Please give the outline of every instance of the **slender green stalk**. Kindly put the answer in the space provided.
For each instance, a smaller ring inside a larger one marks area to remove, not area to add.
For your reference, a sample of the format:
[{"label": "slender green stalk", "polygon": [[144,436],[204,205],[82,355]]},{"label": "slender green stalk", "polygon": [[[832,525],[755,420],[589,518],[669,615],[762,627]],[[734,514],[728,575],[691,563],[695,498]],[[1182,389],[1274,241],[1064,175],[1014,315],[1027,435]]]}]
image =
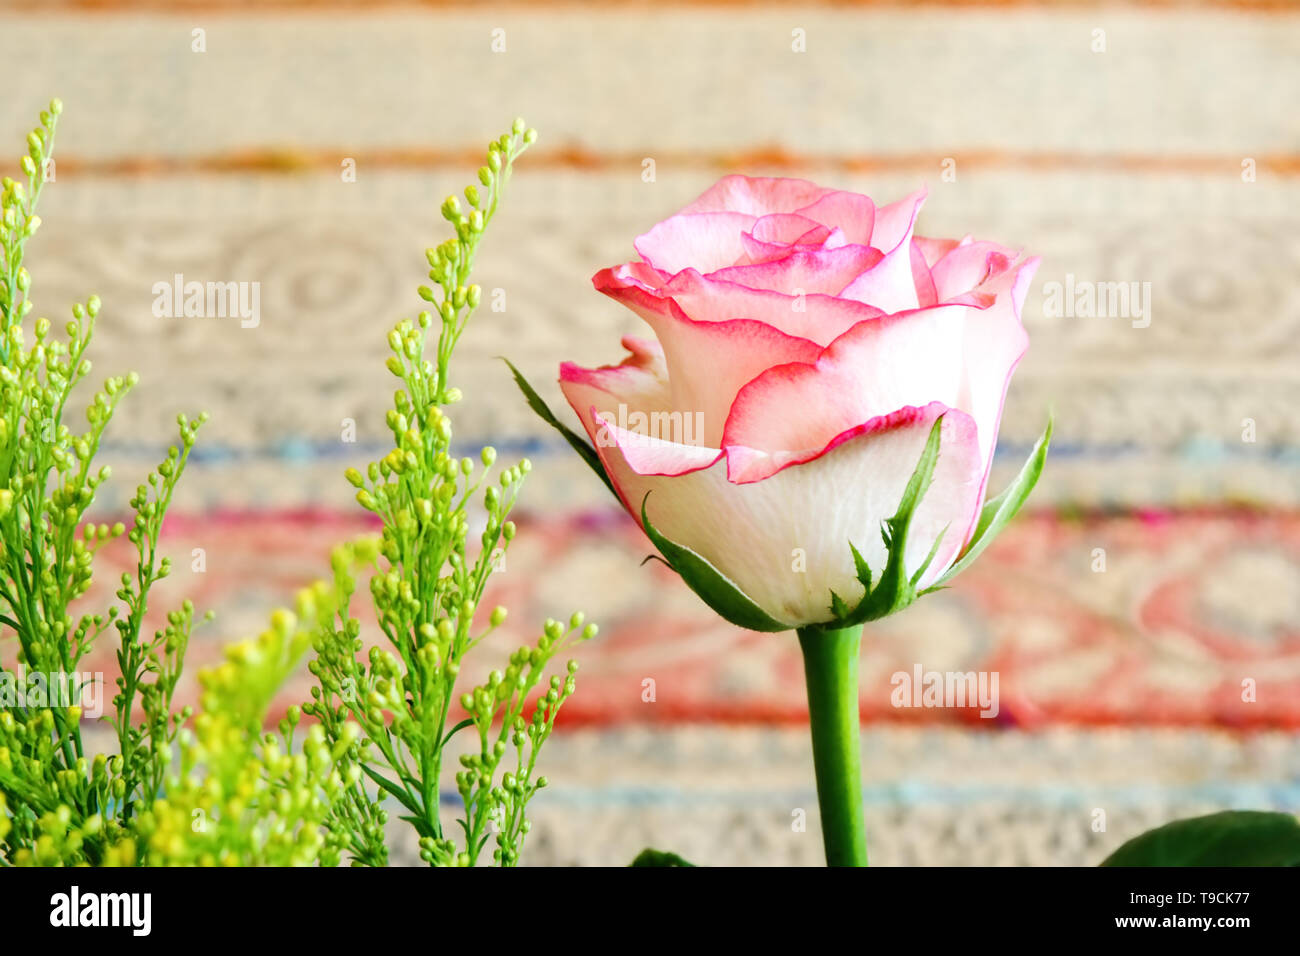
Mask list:
[{"label": "slender green stalk", "polygon": [[862,627],[858,625],[838,630],[801,629],[798,633],[804,660],[815,770],[827,866],[867,866],[867,853],[862,798],[858,680],[858,661]]},{"label": "slender green stalk", "polygon": [[[505,553],[517,530],[509,515],[531,463],[527,459],[488,475],[498,456],[492,447],[482,449],[478,461],[454,457],[452,418],[442,410],[464,398],[449,378],[455,347],[482,298],[482,288],[469,282],[477,248],[498,207],[514,161],[535,141],[536,132],[517,119],[510,132],[491,143],[475,184],[463,190],[467,209],[454,194],[439,207],[455,236],[426,251],[430,284],[419,286],[418,296],[431,307],[389,329],[387,369],[401,381],[385,419],[395,445],[383,458],[344,473],[362,507],[382,518],[381,535],[336,548],[332,560],[339,615],[318,632],[310,671],[319,678],[301,712],[318,720],[327,741],[344,755],[348,789],[326,822],[332,838],[361,865],[386,863],[384,798],[396,801],[419,838],[420,858],[432,865],[474,865],[489,847],[494,863],[515,866],[530,826],[524,807],[548,780],[535,774],[537,753],[552,731],[556,714],[575,688],[576,661],[569,661],[562,674],[547,672],[553,656],[597,633],[579,612],[564,622],[547,620],[535,644],[521,646],[478,687],[456,689],[463,659],[505,621],[506,608],[480,609],[490,575],[504,568]],[[389,645],[372,647],[362,661],[361,621],[349,609],[359,573],[369,576],[376,621]],[[444,825],[447,764],[460,757],[454,780],[464,814]],[[447,748],[454,737],[475,732],[479,743],[454,756]],[[340,733],[351,725],[361,728],[359,740],[340,749]]]}]

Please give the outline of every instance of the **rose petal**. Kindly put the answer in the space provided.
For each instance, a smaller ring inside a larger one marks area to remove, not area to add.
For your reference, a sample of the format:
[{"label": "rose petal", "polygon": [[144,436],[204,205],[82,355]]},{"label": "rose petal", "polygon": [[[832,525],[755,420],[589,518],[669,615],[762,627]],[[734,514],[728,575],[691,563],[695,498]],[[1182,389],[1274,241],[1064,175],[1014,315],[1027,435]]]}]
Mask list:
[{"label": "rose petal", "polygon": [[634,241],[634,248],[644,260],[658,270],[670,274],[692,267],[709,271],[731,265],[743,260],[747,250],[741,236],[755,225],[754,216],[730,212],[679,214],[661,222]]},{"label": "rose petal", "polygon": [[904,200],[879,209],[876,214],[872,245],[883,253],[882,260],[861,274],[839,292],[841,296],[863,302],[887,312],[897,312],[918,308],[919,300],[912,274],[911,247],[912,231],[927,194],[923,189]]},{"label": "rose petal", "polygon": [[[887,558],[880,532],[882,522],[897,510],[904,489],[917,465],[934,419],[947,410],[934,481],[915,512],[904,561],[909,573],[917,569],[940,533],[947,529],[936,557],[921,585],[935,581],[956,556],[977,510],[981,471],[974,426],[967,416],[937,404],[861,425],[809,462],[782,470],[765,481],[740,485],[728,482],[722,461],[672,477],[639,474],[627,459],[637,453],[620,447],[604,449],[602,457],[621,496],[635,517],[648,491],[647,513],[661,533],[703,555],[773,618],[794,626],[830,620],[830,588],[852,603],[862,596],[848,545],[852,541],[878,574]],[[804,507],[814,501],[830,507]]]},{"label": "rose petal", "polygon": [[890,252],[906,240],[910,240],[916,219],[928,195],[927,189],[923,187],[903,199],[877,209],[870,244],[883,252]]},{"label": "rose petal", "polygon": [[662,276],[643,264],[632,264],[600,271],[592,280],[596,288],[632,309],[648,321],[651,313],[670,316],[673,302],[692,320],[707,322],[721,322],[741,318],[763,322],[792,337],[810,340],[823,347],[861,321],[881,315],[881,311],[858,302],[820,294],[797,296],[756,289],[702,275],[694,270],[686,270],[665,281]]},{"label": "rose petal", "polygon": [[[609,453],[621,441],[629,457],[647,474],[676,475],[713,464],[721,453],[687,441],[676,442],[653,440],[652,433],[675,434],[680,438],[694,438],[686,433],[696,427],[695,418],[671,410],[663,358],[656,343],[628,336],[622,343],[633,353],[620,364],[589,369],[567,362],[561,365],[560,388],[579,418],[617,490],[620,486],[613,465],[629,466],[622,452],[611,457]],[[634,513],[639,513],[639,500],[634,501],[619,492],[625,506]]]},{"label": "rose petal", "polygon": [[656,341],[626,335],[620,342],[630,353],[621,363],[588,369],[567,361],[561,365],[561,387],[571,404],[581,388],[582,399],[578,404],[589,405],[595,401],[596,393],[614,401],[642,411],[667,411],[670,407],[670,394],[662,349]]},{"label": "rose petal", "polygon": [[840,230],[849,243],[879,246],[871,241],[877,211],[874,202],[866,196],[842,191],[830,191],[811,204],[799,210],[800,215]]},{"label": "rose petal", "polygon": [[661,346],[667,371],[671,409],[698,417],[702,428],[693,433],[696,441],[717,446],[733,401],[741,388],[766,369],[779,364],[814,361],[822,349],[818,343],[789,335],[770,324],[745,318],[731,318],[719,321],[699,321],[688,316],[672,298],[659,296],[635,282],[623,286],[615,275],[597,274],[597,288],[623,301],[651,325]]},{"label": "rose petal", "polygon": [[792,213],[812,203],[830,190],[805,180],[790,178],[754,178],[733,174],[722,178],[681,211],[685,213],[728,211],[743,213],[757,217],[774,213]]},{"label": "rose petal", "polygon": [[721,450],[691,441],[693,431],[699,427],[689,413],[673,412],[638,413],[621,409],[613,412],[593,406],[587,410],[596,428],[595,442],[598,448],[618,448],[627,466],[639,476],[675,477],[709,467],[721,458]]},{"label": "rose petal", "polygon": [[972,237],[968,236],[963,240],[937,239],[913,235],[913,246],[919,248],[923,255],[927,267],[932,267],[943,256],[963,242],[970,242]]},{"label": "rose petal", "polygon": [[961,393],[965,307],[948,306],[882,317],[859,323],[827,347],[814,363],[795,363],[770,368],[740,390],[726,423],[721,444],[728,454],[728,475],[731,481],[744,483],[764,480],[786,467],[818,457],[835,437],[863,422],[877,420],[903,407],[922,407],[937,401],[954,408]]},{"label": "rose petal", "polygon": [[728,451],[732,481],[758,481],[824,447],[826,442],[852,425],[906,406],[920,406],[937,400],[971,415],[978,429],[979,446],[986,468],[991,461],[1006,390],[1012,372],[1027,348],[1028,339],[1020,319],[1021,306],[1039,260],[1031,259],[983,284],[977,304],[946,304],[859,323],[829,345],[815,363],[774,367],[748,383],[737,396],[724,429],[722,445]]},{"label": "rose petal", "polygon": [[711,278],[733,282],[751,288],[781,292],[788,295],[811,294],[837,294],[855,279],[881,261],[881,252],[866,246],[851,244],[835,248],[791,246],[788,256],[752,265],[731,266],[707,273]]},{"label": "rose petal", "polygon": [[930,271],[940,301],[950,301],[968,292],[976,290],[991,278],[1007,271],[1017,259],[1015,251],[996,243],[987,241],[973,241],[963,245],[957,245],[946,253],[932,265]]},{"label": "rose petal", "polygon": [[[744,259],[734,264],[748,264],[768,261],[786,256],[792,245],[821,246],[832,233],[827,227],[800,216],[789,214],[776,214],[760,218],[755,223],[753,229],[741,236],[746,253]],[[710,271],[701,266],[702,271]]]},{"label": "rose petal", "polygon": [[1032,257],[1004,271],[982,286],[979,293],[993,298],[986,308],[967,308],[965,375],[957,405],[971,413],[979,428],[980,448],[985,461],[985,482],[996,443],[1007,389],[1013,372],[1028,348],[1028,337],[1021,319],[1023,303],[1040,261],[1039,257]]},{"label": "rose petal", "polygon": [[915,238],[911,245],[911,262],[913,282],[915,287],[919,307],[926,308],[937,304],[938,300],[937,290],[924,251]]},{"label": "rose petal", "polygon": [[826,249],[835,249],[850,243],[844,231],[839,227],[833,228],[823,244]]},{"label": "rose petal", "polygon": [[[820,244],[830,232],[829,228],[815,220],[804,216],[792,214],[772,214],[756,219],[750,232],[753,238],[759,242],[784,244],[809,243]],[[816,233],[816,239],[808,238]]]}]

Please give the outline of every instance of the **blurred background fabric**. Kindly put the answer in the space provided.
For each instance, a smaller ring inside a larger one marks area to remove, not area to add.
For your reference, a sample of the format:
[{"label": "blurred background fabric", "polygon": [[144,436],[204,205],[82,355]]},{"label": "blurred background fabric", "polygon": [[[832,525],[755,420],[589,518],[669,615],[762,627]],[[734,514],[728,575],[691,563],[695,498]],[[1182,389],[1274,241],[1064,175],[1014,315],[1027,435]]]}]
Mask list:
[{"label": "blurred background fabric", "polygon": [[[105,453],[116,474],[97,507],[120,516],[138,480],[164,453],[178,411],[210,413],[163,542],[178,564],[155,608],[187,595],[218,614],[192,645],[188,679],[228,641],[261,631],[269,611],[327,570],[330,545],[371,528],[341,473],[387,451],[386,330],[419,310],[425,248],[446,238],[438,204],[472,180],[486,142],[523,114],[542,136],[520,163],[481,252],[475,279],[506,306],[477,313],[452,370],[466,397],[453,418],[467,454],[486,442],[535,464],[520,502],[519,536],[488,594],[512,612],[496,646],[505,654],[545,620],[582,608],[603,630],[581,650],[579,684],[543,761],[553,787],[538,799],[529,863],[625,863],[648,843],[705,863],[820,863],[802,670],[794,636],[748,634],[720,621],[649,554],[651,546],[567,448],[525,406],[497,355],[512,359],[558,411],[568,411],[554,383],[560,361],[615,362],[640,320],[590,288],[594,271],[634,258],[631,241],[728,172],[800,176],[888,201],[927,184],[920,235],[991,238],[1044,257],[1024,310],[1032,344],[1011,385],[991,489],[1013,476],[1052,410],[1057,437],[1030,509],[953,588],[867,630],[861,664],[868,830],[878,864],[1095,864],[1127,837],[1169,818],[1236,806],[1300,811],[1300,73],[1300,16],[1290,4],[1263,2],[783,4],[162,3],[11,3],[0,24],[11,57],[0,105],[0,143],[14,165],[37,112],[55,94],[63,99],[54,181],[42,198],[43,229],[28,247],[38,314],[56,318],[93,291],[105,301],[91,353],[99,373],[138,370],[142,381],[116,416]],[[999,714],[892,707],[890,676],[914,669],[999,674]],[[185,280],[258,282],[262,320],[155,318],[153,285]],[[1047,288],[1116,282],[1151,290],[1148,315],[1054,316]],[[100,598],[108,598],[120,551],[99,567]],[[91,666],[112,670],[112,648],[105,642]],[[306,698],[306,674],[284,696]]]}]

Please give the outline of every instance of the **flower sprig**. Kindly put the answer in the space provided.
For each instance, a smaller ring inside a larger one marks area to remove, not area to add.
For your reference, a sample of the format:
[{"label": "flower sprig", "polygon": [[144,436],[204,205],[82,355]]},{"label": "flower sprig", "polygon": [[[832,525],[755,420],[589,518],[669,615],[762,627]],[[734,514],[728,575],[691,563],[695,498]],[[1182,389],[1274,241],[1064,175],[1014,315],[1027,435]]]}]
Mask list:
[{"label": "flower sprig", "polygon": [[200,673],[201,707],[190,727],[178,731],[179,767],[170,771],[162,782],[159,798],[146,803],[110,856],[108,863],[162,865],[337,865],[342,853],[341,841],[324,825],[333,807],[360,772],[342,759],[361,733],[355,724],[344,725],[331,745],[321,724],[311,726],[296,753],[293,734],[302,712],[294,706],[281,723],[279,736],[262,731],[273,697],[309,649],[320,624],[334,613],[333,593],[321,583],[299,593],[296,614],[282,609],[272,615],[269,627],[257,638],[228,647],[221,665]]},{"label": "flower sprig", "polygon": [[0,311],[4,320],[0,330],[0,361],[7,361],[10,347],[9,330],[21,322],[34,307],[29,295],[31,276],[23,265],[24,246],[40,227],[41,221],[36,212],[36,205],[46,179],[46,172],[51,159],[57,121],[63,109],[63,103],[56,98],[41,112],[39,125],[30,132],[27,138],[28,153],[20,159],[20,167],[27,183],[4,177],[0,182]]},{"label": "flower sprig", "polygon": [[[14,670],[0,666],[0,681],[13,688],[38,680],[40,693],[6,701],[0,713],[0,789],[8,809],[0,859],[102,863],[108,848],[124,833],[138,801],[155,796],[170,762],[170,746],[189,711],[171,714],[172,699],[194,618],[194,606],[185,601],[151,639],[141,639],[151,587],[170,572],[170,563],[157,550],[161,524],[205,416],[179,419],[179,441],[131,498],[132,528],[85,520],[100,487],[112,477],[110,468],[95,466],[103,436],[119,404],[139,381],[135,373],[108,377],[86,405],[84,431],[76,431],[65,410],[93,369],[87,354],[102,304],[96,295],[74,306],[60,339],[48,318],[37,318],[28,335],[23,321],[31,310],[31,277],[23,263],[24,244],[41,224],[35,206],[53,153],[55,120],[63,107],[55,99],[28,140],[29,152],[21,162],[27,185],[4,178],[0,192],[0,321],[3,358],[0,374],[0,627],[18,643]],[[78,663],[111,625],[117,630],[122,674],[114,702],[120,753],[87,759],[81,735],[82,701],[95,678],[79,673]],[[125,534],[137,549],[136,575],[124,574],[117,596],[121,604],[74,616],[73,605],[91,586],[95,556],[103,545]],[[134,724],[137,699],[145,718]]]},{"label": "flower sprig", "polygon": [[[384,862],[381,800],[393,799],[419,836],[422,858],[435,865],[473,865],[495,832],[494,861],[514,865],[528,827],[523,808],[545,779],[533,777],[537,754],[573,684],[576,662],[542,694],[530,723],[522,715],[528,696],[544,678],[547,665],[560,649],[597,632],[577,614],[567,628],[549,621],[534,647],[522,646],[486,684],[458,698],[454,687],[464,658],[505,620],[506,610],[497,606],[482,620],[480,603],[489,578],[517,533],[509,516],[531,464],[526,458],[491,475],[498,453],[485,446],[476,459],[452,455],[453,422],[444,410],[463,396],[449,381],[450,358],[483,294],[469,279],[479,242],[495,213],[515,160],[535,141],[536,132],[517,120],[510,132],[491,143],[476,184],[463,190],[468,210],[452,195],[440,207],[455,236],[425,251],[432,285],[419,286],[418,295],[434,307],[398,323],[388,334],[388,369],[402,383],[385,418],[394,446],[383,458],[346,473],[360,505],[384,522],[379,539],[338,548],[332,560],[340,614],[316,636],[317,658],[309,665],[319,681],[303,711],[317,718],[333,743],[348,718],[361,726],[365,738],[353,753],[372,790],[356,786],[340,804],[331,824],[348,841],[355,864]],[[446,747],[457,732],[471,726],[479,733],[481,753],[466,755],[456,782],[465,807],[459,837],[442,820],[440,787]],[[361,661],[360,621],[349,610],[357,568],[369,565],[371,600],[387,646],[373,646]],[[497,777],[510,742],[516,747],[515,769]],[[469,716],[452,725],[457,701]],[[472,525],[478,532],[477,551],[468,546]]]},{"label": "flower sprig", "polygon": [[[137,553],[136,574],[123,573],[117,595],[126,609],[126,616],[115,620],[120,639],[117,657],[120,672],[113,700],[122,771],[116,797],[123,802],[123,815],[129,817],[135,800],[151,798],[161,786],[167,763],[159,757],[168,752],[182,725],[193,713],[189,706],[172,715],[172,702],[194,621],[194,605],[188,600],[167,615],[167,624],[147,641],[141,638],[147,595],[153,584],[170,574],[171,560],[159,554],[158,542],[162,521],[195,441],[197,431],[208,417],[204,412],[193,422],[179,415],[180,445],[170,445],[166,457],[138,488],[130,503],[135,512],[134,525],[127,534]],[[137,695],[145,718],[140,726],[132,723]]]},{"label": "flower sprig", "polygon": [[360,734],[355,724],[343,728],[337,745],[327,746],[323,727],[313,725],[295,753],[293,729],[302,714],[294,707],[281,724],[281,737],[262,731],[274,695],[300,663],[322,618],[332,614],[332,594],[320,583],[299,594],[296,614],[280,609],[259,638],[230,645],[221,664],[200,672],[201,701],[191,726],[181,727],[155,748],[166,768],[157,793],[141,799],[129,819],[113,809],[120,802],[125,763],[121,755],[95,757],[90,769],[90,788],[115,797],[102,800],[103,811],[81,814],[76,772],[64,773],[58,794],[43,802],[21,793],[13,804],[0,789],[0,841],[8,838],[23,809],[40,811],[34,823],[35,839],[13,850],[6,862],[16,865],[62,865],[91,862],[104,866],[161,865],[245,866],[336,865],[343,850],[324,822],[358,770],[339,761]]},{"label": "flower sprig", "polygon": [[[493,671],[486,682],[461,697],[461,705],[479,736],[480,752],[463,754],[456,782],[466,810],[466,819],[460,822],[472,854],[480,853],[487,839],[489,822],[495,837],[494,861],[505,866],[517,863],[523,840],[531,828],[524,811],[529,800],[548,784],[546,776],[535,776],[538,753],[553,729],[555,718],[566,699],[574,693],[578,661],[568,660],[565,675],[551,674],[547,691],[536,699],[530,720],[523,717],[529,696],[547,672],[548,663],[569,643],[594,637],[594,626],[584,626],[584,615],[575,612],[566,626],[549,619],[535,647],[521,646],[511,657],[505,672]],[[422,853],[429,862],[451,863],[452,842],[422,842]],[[503,772],[499,784],[495,778],[511,747],[515,752],[514,769]]]},{"label": "flower sprig", "polygon": [[[4,180],[0,410],[0,625],[18,641],[18,668],[68,675],[106,629],[116,629],[120,672],[111,704],[118,753],[85,755],[79,705],[47,695],[0,707],[0,865],[335,865],[346,856],[361,866],[387,863],[385,800],[395,799],[420,837],[421,857],[433,864],[473,865],[495,833],[494,861],[515,865],[529,827],[524,808],[547,781],[536,774],[537,757],[574,685],[576,661],[558,675],[548,671],[554,656],[597,633],[578,613],[565,625],[548,620],[535,644],[519,647],[503,670],[458,699],[455,684],[464,657],[505,620],[504,607],[479,614],[486,582],[517,532],[509,516],[531,464],[525,459],[494,473],[496,450],[484,447],[476,460],[452,456],[452,424],[443,409],[463,397],[447,378],[451,357],[482,292],[468,280],[478,242],[497,208],[513,162],[536,137],[521,123],[491,145],[477,185],[442,205],[456,237],[426,252],[433,284],[418,291],[435,308],[398,324],[389,334],[389,368],[402,382],[386,419],[395,447],[364,472],[348,469],[359,503],[383,519],[382,534],[339,545],[332,557],[333,580],[301,592],[296,613],[277,612],[260,638],[232,646],[221,666],[201,672],[199,710],[172,704],[197,612],[185,600],[150,637],[142,636],[152,586],[172,571],[158,547],[163,521],[206,415],[178,418],[179,439],[131,497],[131,526],[84,521],[110,469],[93,467],[103,435],[119,403],[138,381],[134,374],[108,378],[87,406],[87,430],[79,434],[63,421],[65,404],[92,370],[86,355],[101,304],[95,296],[73,308],[65,343],[52,336],[49,320],[37,319],[30,347],[23,332],[31,278],[21,264],[23,244],[38,227],[35,171],[51,158],[56,100],[29,141],[28,186]],[[135,571],[122,574],[114,606],[74,618],[69,607],[90,588],[97,549],[124,534],[135,549]],[[472,727],[478,735],[478,754],[467,754],[455,779],[464,807],[460,842],[442,827],[440,787],[444,751],[457,733]],[[290,707],[274,735],[263,730],[272,699],[309,648],[314,648],[312,701]],[[359,573],[367,574],[375,615],[389,646],[372,648],[362,660],[361,624],[350,608]],[[293,738],[304,715],[315,718],[299,747]],[[437,344],[426,358],[426,334],[437,322]],[[450,726],[457,702],[469,716]],[[0,667],[0,681],[22,676]]]}]

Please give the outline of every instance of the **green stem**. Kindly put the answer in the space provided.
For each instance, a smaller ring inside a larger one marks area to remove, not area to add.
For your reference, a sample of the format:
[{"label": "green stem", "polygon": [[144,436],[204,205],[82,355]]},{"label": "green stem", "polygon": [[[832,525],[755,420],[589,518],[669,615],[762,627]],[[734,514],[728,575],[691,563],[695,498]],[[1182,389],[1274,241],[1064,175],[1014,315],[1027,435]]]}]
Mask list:
[{"label": "green stem", "polygon": [[866,838],[862,799],[858,662],[862,627],[858,625],[840,630],[799,629],[798,634],[804,661],[817,789],[827,866],[867,866]]}]

